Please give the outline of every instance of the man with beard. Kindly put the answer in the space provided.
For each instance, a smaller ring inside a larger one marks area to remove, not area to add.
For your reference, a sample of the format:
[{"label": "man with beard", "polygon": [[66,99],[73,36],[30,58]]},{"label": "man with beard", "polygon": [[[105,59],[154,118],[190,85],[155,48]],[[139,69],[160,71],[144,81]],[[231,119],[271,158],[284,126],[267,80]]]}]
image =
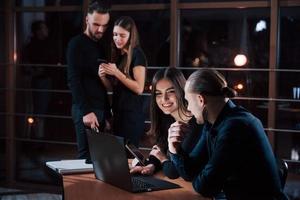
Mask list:
[{"label": "man with beard", "polygon": [[109,10],[109,5],[103,1],[93,1],[89,4],[88,11],[86,18],[86,28],[83,33],[72,38],[68,46],[67,55],[68,71],[67,69],[68,84],[72,94],[72,118],[75,126],[78,150],[78,159],[85,159],[88,164],[90,161],[90,157],[87,139],[85,132],[85,127],[89,127],[96,130],[103,130],[105,123],[105,110],[109,110],[108,107],[107,93],[103,84],[98,76],[99,60],[105,60],[104,45],[101,39],[106,31],[110,19]]}]

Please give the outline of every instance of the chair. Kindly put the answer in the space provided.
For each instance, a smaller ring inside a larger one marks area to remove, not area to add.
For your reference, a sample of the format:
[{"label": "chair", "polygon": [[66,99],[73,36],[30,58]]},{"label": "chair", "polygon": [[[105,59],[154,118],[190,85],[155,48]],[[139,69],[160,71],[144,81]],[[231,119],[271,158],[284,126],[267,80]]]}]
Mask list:
[{"label": "chair", "polygon": [[284,189],[286,183],[288,172],[288,166],[287,162],[282,159],[278,158],[276,158],[276,160],[279,171],[280,178],[281,184],[282,189]]}]

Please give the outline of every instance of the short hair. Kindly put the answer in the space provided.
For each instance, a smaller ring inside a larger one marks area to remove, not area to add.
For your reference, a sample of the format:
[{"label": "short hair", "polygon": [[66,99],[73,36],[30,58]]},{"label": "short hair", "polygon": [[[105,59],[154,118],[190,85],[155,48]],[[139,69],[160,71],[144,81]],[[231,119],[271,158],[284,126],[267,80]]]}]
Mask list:
[{"label": "short hair", "polygon": [[91,0],[91,2],[89,4],[88,9],[88,13],[91,14],[95,12],[103,14],[109,13],[110,11],[110,3],[108,1],[104,0]]},{"label": "short hair", "polygon": [[227,83],[223,75],[215,70],[209,69],[199,69],[191,74],[187,81],[189,82],[189,86],[186,90],[193,93],[201,94],[209,96],[216,96],[231,97],[235,97],[237,92],[233,89],[227,86]]}]

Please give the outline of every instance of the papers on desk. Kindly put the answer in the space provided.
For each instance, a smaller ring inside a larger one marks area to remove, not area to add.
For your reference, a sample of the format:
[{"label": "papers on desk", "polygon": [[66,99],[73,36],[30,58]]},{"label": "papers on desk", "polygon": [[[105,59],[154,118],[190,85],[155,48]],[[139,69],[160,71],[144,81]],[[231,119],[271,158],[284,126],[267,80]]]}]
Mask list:
[{"label": "papers on desk", "polygon": [[54,161],[50,161],[46,162],[46,166],[57,172],[61,174],[69,174],[76,173],[89,172],[93,172],[93,165],[91,164],[87,164],[85,163],[85,159],[78,159],[76,160],[68,160]]}]

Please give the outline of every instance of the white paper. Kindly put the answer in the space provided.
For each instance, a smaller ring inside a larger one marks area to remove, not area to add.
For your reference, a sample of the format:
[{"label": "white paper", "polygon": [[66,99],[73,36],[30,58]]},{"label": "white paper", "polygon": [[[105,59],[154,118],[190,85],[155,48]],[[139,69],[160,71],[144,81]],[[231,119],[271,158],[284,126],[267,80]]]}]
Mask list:
[{"label": "white paper", "polygon": [[85,172],[92,172],[93,170],[93,165],[91,164],[87,164],[85,163],[85,159],[78,159],[74,160],[68,160],[54,161],[50,161],[46,162],[46,166],[47,166],[53,170],[61,174],[67,174]]}]

